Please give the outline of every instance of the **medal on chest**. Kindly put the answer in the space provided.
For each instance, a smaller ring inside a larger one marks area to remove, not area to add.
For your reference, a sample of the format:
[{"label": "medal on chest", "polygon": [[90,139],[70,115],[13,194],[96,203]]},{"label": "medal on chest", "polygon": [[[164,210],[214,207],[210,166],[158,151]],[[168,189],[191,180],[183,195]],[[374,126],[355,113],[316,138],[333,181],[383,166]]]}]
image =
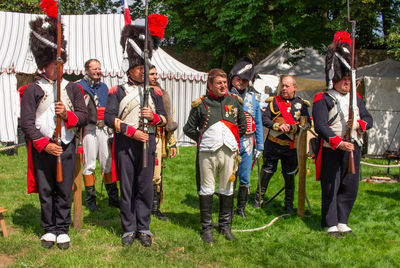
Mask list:
[{"label": "medal on chest", "polygon": [[296,103],[294,106],[295,110],[294,116],[298,121],[300,118],[301,113],[300,111],[301,107],[301,103]]},{"label": "medal on chest", "polygon": [[225,117],[229,117],[232,113],[233,106],[231,105],[225,105]]}]

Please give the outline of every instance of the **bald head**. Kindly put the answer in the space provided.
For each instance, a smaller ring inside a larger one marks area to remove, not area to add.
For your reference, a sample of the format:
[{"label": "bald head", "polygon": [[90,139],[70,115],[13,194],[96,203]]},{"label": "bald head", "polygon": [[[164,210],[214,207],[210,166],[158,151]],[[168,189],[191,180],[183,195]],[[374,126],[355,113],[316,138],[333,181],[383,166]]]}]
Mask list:
[{"label": "bald head", "polygon": [[283,99],[291,99],[294,97],[297,87],[295,78],[293,76],[287,75],[289,76],[284,76],[282,79],[282,88],[280,94]]}]

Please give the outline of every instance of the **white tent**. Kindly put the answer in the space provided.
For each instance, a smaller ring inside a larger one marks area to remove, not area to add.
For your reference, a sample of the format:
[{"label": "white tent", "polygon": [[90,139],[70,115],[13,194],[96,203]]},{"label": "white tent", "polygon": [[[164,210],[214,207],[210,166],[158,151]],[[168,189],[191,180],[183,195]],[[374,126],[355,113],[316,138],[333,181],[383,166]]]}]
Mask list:
[{"label": "white tent", "polygon": [[[103,81],[110,87],[118,84],[124,75],[121,66],[123,53],[120,43],[120,34],[124,24],[124,14],[103,14],[101,15],[68,15],[62,16],[64,27],[64,35],[67,42],[68,60],[64,67],[64,73],[79,75],[84,73],[84,62],[91,58],[96,58],[102,63]],[[17,79],[15,73],[24,73],[31,74],[36,72],[37,68],[29,48],[29,21],[43,15],[15,13],[0,11],[0,59],[0,102],[3,110],[0,114],[0,142],[16,141],[17,119],[19,112],[19,97],[16,90]],[[182,128],[189,114],[191,101],[205,93],[207,74],[195,70],[178,61],[159,48],[153,55],[152,62],[157,68],[160,75],[159,81],[162,87],[166,89],[171,96],[172,105],[174,112],[174,118],[178,123],[179,127],[175,133],[178,141],[182,143],[191,141],[183,133]]]},{"label": "white tent", "polygon": [[[257,73],[273,75],[279,76],[283,74],[286,75],[292,75],[314,80],[325,80],[325,75],[324,73],[325,57],[314,49],[310,48],[290,49],[288,50],[284,48],[284,44],[282,44],[263,60],[255,66],[255,72]],[[300,58],[292,64],[290,63],[296,58]]]},{"label": "white tent", "polygon": [[400,149],[400,62],[390,59],[357,69],[357,75],[363,86],[366,105],[374,120],[373,128],[368,131],[368,140],[367,155],[382,155],[387,151],[395,151]]},{"label": "white tent", "polygon": [[[296,94],[312,103],[315,95],[325,89],[325,75],[324,71],[325,61],[325,57],[316,50],[311,48],[290,49],[288,50],[284,48],[284,44],[282,44],[259,63],[255,67],[255,71],[259,76],[264,75],[272,75],[279,78],[282,75],[295,75],[298,88]],[[267,85],[272,88],[276,87],[275,82]],[[277,88],[280,89],[280,82]],[[295,61],[292,61],[297,58],[299,58]]]}]

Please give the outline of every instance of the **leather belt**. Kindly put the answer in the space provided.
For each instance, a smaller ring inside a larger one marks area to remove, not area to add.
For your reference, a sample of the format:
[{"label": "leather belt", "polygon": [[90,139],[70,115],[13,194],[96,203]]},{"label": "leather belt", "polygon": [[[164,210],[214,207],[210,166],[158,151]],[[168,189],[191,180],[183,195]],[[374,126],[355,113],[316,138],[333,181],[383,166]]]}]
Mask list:
[{"label": "leather belt", "polygon": [[273,136],[269,134],[268,137],[269,140],[282,146],[290,146],[291,142],[290,140],[284,140],[274,137]]}]

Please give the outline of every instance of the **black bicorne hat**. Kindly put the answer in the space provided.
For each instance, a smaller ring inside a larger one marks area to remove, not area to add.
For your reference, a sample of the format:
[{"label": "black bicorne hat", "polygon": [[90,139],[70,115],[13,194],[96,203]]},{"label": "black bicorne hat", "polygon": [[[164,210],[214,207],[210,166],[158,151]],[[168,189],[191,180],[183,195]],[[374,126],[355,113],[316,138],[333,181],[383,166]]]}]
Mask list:
[{"label": "black bicorne hat", "polygon": [[228,76],[229,90],[232,86],[231,82],[234,76],[238,76],[242,79],[250,81],[253,79],[255,71],[254,68],[254,64],[251,58],[247,56],[240,58],[233,67]]}]

